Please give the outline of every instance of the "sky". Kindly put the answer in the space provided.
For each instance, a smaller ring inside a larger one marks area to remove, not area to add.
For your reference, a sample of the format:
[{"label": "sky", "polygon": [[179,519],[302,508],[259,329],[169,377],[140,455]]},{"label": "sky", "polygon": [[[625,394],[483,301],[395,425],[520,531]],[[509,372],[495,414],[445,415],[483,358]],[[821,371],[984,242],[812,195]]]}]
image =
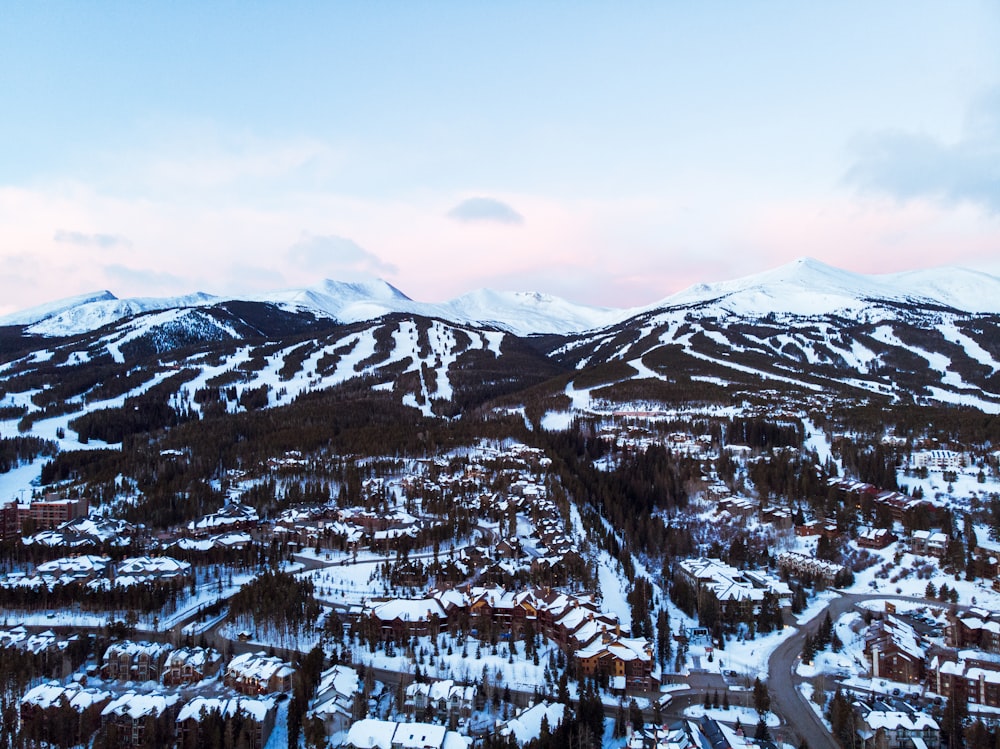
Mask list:
[{"label": "sky", "polygon": [[652,303],[692,284],[740,277],[808,256],[857,273],[887,273],[952,264],[1000,276],[1000,5],[990,2],[620,2],[186,2],[5,2],[0,22],[0,314],[104,288],[120,297],[255,293],[365,276],[381,277],[418,301],[442,301],[479,288],[541,291],[592,305],[631,307]]}]

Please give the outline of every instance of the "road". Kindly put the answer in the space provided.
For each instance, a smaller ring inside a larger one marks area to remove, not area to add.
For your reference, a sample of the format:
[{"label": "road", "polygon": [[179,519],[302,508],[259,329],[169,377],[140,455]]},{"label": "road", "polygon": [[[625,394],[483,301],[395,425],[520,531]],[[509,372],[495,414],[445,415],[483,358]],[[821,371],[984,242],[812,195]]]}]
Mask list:
[{"label": "road", "polygon": [[[859,594],[844,594],[830,601],[828,605],[775,649],[768,662],[768,685],[772,700],[772,710],[784,719],[799,740],[805,739],[811,749],[840,749],[840,746],[798,688],[802,680],[796,673],[806,634],[814,632],[828,612],[834,623],[842,615],[864,601],[875,600],[889,600],[934,605],[933,601],[923,598],[871,593]],[[956,606],[960,610],[969,608],[965,606]],[[950,607],[950,603],[937,605]]]}]

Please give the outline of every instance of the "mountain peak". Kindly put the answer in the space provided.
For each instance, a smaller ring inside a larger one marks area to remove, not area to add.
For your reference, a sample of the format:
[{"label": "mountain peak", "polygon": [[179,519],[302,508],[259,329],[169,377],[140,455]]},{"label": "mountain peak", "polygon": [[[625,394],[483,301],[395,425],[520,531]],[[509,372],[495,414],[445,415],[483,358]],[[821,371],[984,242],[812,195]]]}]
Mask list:
[{"label": "mountain peak", "polygon": [[26,309],[0,317],[0,326],[29,326],[59,315],[71,309],[94,302],[116,301],[117,297],[108,290],[102,290],[78,295],[58,300]]}]

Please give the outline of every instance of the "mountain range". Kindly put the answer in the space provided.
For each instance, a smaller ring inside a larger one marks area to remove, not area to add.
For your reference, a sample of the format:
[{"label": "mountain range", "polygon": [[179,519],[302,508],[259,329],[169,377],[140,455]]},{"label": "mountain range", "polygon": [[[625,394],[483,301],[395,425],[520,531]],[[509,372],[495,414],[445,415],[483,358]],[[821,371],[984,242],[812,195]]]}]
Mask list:
[{"label": "mountain range", "polygon": [[480,290],[446,302],[422,304],[381,279],[350,283],[327,280],[313,287],[256,295],[220,297],[199,293],[169,299],[118,299],[108,291],[84,295],[0,317],[0,433],[26,432],[72,440],[83,415],[118,411],[154,400],[194,416],[282,406],[305,394],[359,384],[372,393],[386,393],[429,416],[454,417],[469,408],[518,403],[544,395],[555,406],[690,401],[722,405],[766,392],[792,403],[835,398],[915,404],[956,404],[1000,414],[1000,278],[955,267],[878,276],[854,274],[806,258],[747,278],[694,286],[650,305],[625,310],[579,305],[545,294]]}]

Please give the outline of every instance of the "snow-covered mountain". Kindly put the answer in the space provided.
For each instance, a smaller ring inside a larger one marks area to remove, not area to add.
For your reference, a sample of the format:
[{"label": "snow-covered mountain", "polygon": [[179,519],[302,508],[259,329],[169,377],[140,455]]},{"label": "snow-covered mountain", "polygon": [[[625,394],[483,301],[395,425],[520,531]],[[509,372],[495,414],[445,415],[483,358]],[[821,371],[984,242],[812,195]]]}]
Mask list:
[{"label": "snow-covered mountain", "polygon": [[864,275],[842,270],[809,258],[802,258],[780,267],[739,279],[709,284],[698,284],[666,298],[646,309],[670,308],[713,303],[731,313],[745,315],[764,315],[770,313],[783,313],[807,316],[857,312],[873,305],[902,304],[929,307],[946,307],[965,312],[1000,313],[1000,279],[983,273],[959,268],[946,268],[881,275]]},{"label": "snow-covered mountain", "polygon": [[875,276],[853,274],[807,259],[743,279],[695,286],[642,309],[620,310],[582,306],[541,294],[481,290],[438,305],[417,302],[384,281],[324,282],[312,287],[237,298],[221,298],[200,294],[168,300],[117,300],[107,291],[28,310],[0,320],[0,433],[19,431],[47,437],[77,429],[89,436],[120,434],[93,423],[118,420],[137,429],[137,412],[155,414],[159,427],[171,412],[200,417],[283,406],[299,398],[343,387],[370,392],[435,416],[454,416],[502,398],[504,403],[570,396],[584,390],[597,399],[730,402],[735,398],[777,397],[784,402],[835,398],[859,402],[959,404],[1000,414],[1000,278],[954,269]]},{"label": "snow-covered mountain", "polygon": [[0,317],[0,326],[24,327],[26,334],[49,337],[68,337],[93,331],[111,323],[140,314],[162,310],[208,305],[220,300],[216,297],[201,292],[178,297],[120,299],[108,290],[84,294],[31,308]]},{"label": "snow-covered mountain", "polygon": [[27,334],[51,337],[78,335],[139,314],[172,309],[207,306],[236,301],[245,301],[276,305],[287,311],[305,311],[343,324],[374,320],[389,314],[408,314],[442,319],[455,324],[497,328],[521,336],[537,334],[568,334],[604,326],[627,318],[633,311],[587,306],[537,292],[501,292],[483,289],[440,304],[415,301],[380,278],[351,282],[326,280],[314,286],[281,290],[257,294],[221,297],[200,293],[179,297],[157,299],[147,298],[119,299],[107,291],[70,298],[0,318],[0,326],[25,326]]}]

